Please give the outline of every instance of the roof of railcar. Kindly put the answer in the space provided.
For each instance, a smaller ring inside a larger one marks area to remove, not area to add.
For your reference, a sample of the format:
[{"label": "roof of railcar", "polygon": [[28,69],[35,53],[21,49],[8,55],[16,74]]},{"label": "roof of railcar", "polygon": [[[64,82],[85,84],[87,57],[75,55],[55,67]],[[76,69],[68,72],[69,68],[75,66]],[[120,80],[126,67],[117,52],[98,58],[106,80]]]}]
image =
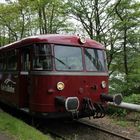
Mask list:
[{"label": "roof of railcar", "polygon": [[71,35],[66,35],[52,34],[48,34],[46,35],[42,35],[32,36],[25,38],[24,38],[19,41],[14,42],[10,44],[6,45],[2,47],[0,47],[0,50],[6,49],[19,48],[23,46],[24,46],[36,43],[49,43],[56,44],[71,45],[79,46],[90,47],[95,48],[104,49],[103,45],[94,40],[90,39],[86,39],[86,43],[82,44],[79,41],[79,36]]}]

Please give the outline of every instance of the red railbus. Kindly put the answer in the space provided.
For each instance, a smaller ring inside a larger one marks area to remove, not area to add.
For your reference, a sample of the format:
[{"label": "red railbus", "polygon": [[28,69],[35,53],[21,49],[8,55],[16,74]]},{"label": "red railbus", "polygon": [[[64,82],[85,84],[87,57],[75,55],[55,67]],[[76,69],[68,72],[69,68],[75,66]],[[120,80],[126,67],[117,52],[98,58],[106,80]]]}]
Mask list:
[{"label": "red railbus", "polygon": [[93,40],[77,36],[63,35],[53,34],[51,35],[41,35],[29,37],[5,46],[0,47],[0,101],[14,107],[32,114],[42,116],[48,118],[71,117],[75,117],[79,118],[89,116],[99,117],[103,117],[105,113],[105,108],[108,101],[112,101],[119,102],[120,96],[119,98],[110,96],[108,94],[108,74],[107,70],[105,50],[103,46],[99,43]]}]

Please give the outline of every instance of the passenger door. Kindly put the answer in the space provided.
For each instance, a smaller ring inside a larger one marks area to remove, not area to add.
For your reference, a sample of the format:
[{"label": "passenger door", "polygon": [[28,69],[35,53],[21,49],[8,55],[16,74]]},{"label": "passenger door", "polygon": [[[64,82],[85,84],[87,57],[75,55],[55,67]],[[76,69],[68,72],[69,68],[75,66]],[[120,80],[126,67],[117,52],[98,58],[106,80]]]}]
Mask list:
[{"label": "passenger door", "polygon": [[26,107],[30,106],[29,105],[29,90],[30,78],[29,76],[31,63],[30,59],[31,57],[30,53],[31,54],[30,50],[32,50],[28,47],[24,47],[26,48],[22,48],[21,51],[21,69],[19,79],[20,79],[19,84],[20,82],[19,91],[19,103],[21,108]]}]

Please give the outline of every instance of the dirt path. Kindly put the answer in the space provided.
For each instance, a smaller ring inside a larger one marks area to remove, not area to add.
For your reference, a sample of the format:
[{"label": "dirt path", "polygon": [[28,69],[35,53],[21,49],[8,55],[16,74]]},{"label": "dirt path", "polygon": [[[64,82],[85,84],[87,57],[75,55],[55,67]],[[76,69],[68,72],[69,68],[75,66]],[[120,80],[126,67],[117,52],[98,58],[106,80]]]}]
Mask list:
[{"label": "dirt path", "polygon": [[92,119],[90,120],[87,118],[82,119],[85,120],[91,123],[92,125],[92,123],[97,125],[98,126],[103,126],[103,127],[108,129],[111,130],[112,130],[117,133],[127,136],[131,137],[133,140],[140,140],[140,132],[137,130],[136,129],[132,124],[128,124],[127,126],[123,127],[118,125],[114,123],[112,123],[112,119],[110,119],[107,115],[106,117],[99,119]]},{"label": "dirt path", "polygon": [[11,138],[8,136],[7,136],[4,134],[0,132],[0,140],[12,140],[12,138]]}]

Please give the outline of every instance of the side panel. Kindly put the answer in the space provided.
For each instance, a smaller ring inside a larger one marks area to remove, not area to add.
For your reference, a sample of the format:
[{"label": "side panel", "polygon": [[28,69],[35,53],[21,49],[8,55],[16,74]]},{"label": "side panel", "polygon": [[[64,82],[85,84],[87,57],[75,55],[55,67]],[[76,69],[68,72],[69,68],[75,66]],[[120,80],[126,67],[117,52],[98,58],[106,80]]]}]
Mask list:
[{"label": "side panel", "polygon": [[27,74],[24,74],[24,72],[20,72],[19,79],[19,106],[20,108],[27,107],[28,107],[29,103],[29,93],[28,89],[29,79]]},{"label": "side panel", "polygon": [[10,73],[6,72],[7,73],[3,72],[3,74],[1,71],[0,76],[0,100],[8,104],[11,104],[18,107],[19,100],[17,99],[19,99],[18,94],[18,84],[19,86],[18,77],[18,72],[8,72]]},{"label": "side panel", "polygon": [[[29,82],[29,78],[28,74],[30,69],[30,46],[26,46],[28,47],[24,47],[19,50],[11,50],[14,51],[18,54],[15,55],[17,56],[16,58],[14,57],[9,58],[7,57],[9,52],[4,52],[7,53],[7,56],[3,58],[7,61],[3,61],[3,64],[7,66],[6,67],[5,70],[3,67],[3,72],[0,72],[0,100],[6,103],[11,105],[11,104],[19,108],[26,107],[28,107],[29,101],[29,92],[28,88]],[[7,71],[8,67],[12,66],[14,66],[9,64],[13,58],[13,62],[16,64],[16,68],[12,70]],[[8,61],[9,63],[7,63]]]}]

